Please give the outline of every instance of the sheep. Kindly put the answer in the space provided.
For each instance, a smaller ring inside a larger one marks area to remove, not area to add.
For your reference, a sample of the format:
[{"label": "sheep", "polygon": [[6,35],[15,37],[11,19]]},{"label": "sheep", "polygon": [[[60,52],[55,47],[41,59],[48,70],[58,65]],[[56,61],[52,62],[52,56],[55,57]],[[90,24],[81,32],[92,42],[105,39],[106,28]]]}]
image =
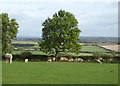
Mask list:
[{"label": "sheep", "polygon": [[53,56],[52,61],[55,61],[57,59],[54,57]]},{"label": "sheep", "polygon": [[78,58],[78,62],[83,62],[84,60],[82,58]]},{"label": "sheep", "polygon": [[74,62],[77,62],[78,60],[78,58],[76,58],[75,57]]},{"label": "sheep", "polygon": [[6,62],[7,64],[9,60],[10,64],[12,64],[12,58],[13,58],[12,54],[6,53],[5,56]]},{"label": "sheep", "polygon": [[68,62],[68,58],[63,59],[67,62]]},{"label": "sheep", "polygon": [[64,58],[66,57],[60,57],[60,61],[64,61]]},{"label": "sheep", "polygon": [[29,62],[28,61],[28,59],[25,59],[25,63]]},{"label": "sheep", "polygon": [[102,64],[102,62],[103,58],[98,58],[100,59],[96,59],[97,62],[101,64]]},{"label": "sheep", "polygon": [[69,62],[73,62],[74,60],[72,57],[70,60],[69,58]]},{"label": "sheep", "polygon": [[50,58],[48,58],[47,62],[52,62],[52,59]]}]

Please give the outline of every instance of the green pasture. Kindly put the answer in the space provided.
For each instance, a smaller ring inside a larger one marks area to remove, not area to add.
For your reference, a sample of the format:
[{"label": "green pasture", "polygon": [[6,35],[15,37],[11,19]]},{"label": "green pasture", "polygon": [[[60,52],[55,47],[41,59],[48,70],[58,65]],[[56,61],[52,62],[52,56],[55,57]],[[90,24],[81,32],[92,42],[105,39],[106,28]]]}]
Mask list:
[{"label": "green pasture", "polygon": [[82,46],[81,51],[82,51],[95,52],[110,52],[110,51],[100,47],[96,46]]},{"label": "green pasture", "polygon": [[[47,54],[41,51],[29,51],[34,55],[47,55]],[[23,51],[12,51],[12,54],[15,55],[21,54]]]},{"label": "green pasture", "polygon": [[[105,54],[109,54],[105,52],[110,52],[110,51],[103,48],[101,48],[97,46],[82,46],[81,51],[90,52],[91,52],[91,53],[81,53],[77,55],[82,56],[91,56],[92,55],[92,52],[101,52],[99,53]],[[41,51],[37,51],[33,50],[35,51],[29,51],[34,55],[45,55],[47,54]],[[17,55],[15,54],[19,54],[24,51],[13,51],[12,54]]]},{"label": "green pasture", "polygon": [[118,82],[118,64],[110,64],[105,63],[101,64],[97,63],[61,63],[57,63],[37,62],[30,62],[26,63],[22,62],[14,62],[11,64],[6,64],[4,61],[2,67],[3,75],[3,84],[117,84]]},{"label": "green pasture", "polygon": [[[41,51],[29,51],[34,55],[47,55],[47,54]],[[92,53],[79,53],[81,54],[77,54],[80,56],[92,56]],[[14,55],[18,55],[24,51],[13,51],[12,54]]]}]

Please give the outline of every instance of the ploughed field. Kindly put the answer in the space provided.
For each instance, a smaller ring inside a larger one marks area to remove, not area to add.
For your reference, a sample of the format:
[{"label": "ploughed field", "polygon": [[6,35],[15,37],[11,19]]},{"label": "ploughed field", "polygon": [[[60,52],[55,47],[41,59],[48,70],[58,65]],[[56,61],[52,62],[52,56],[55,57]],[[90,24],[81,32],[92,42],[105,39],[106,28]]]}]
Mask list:
[{"label": "ploughed field", "polygon": [[102,63],[104,64],[94,63],[65,63],[63,62],[59,63],[55,62],[51,63],[43,62],[30,62],[26,63],[22,62],[14,62],[11,64],[6,64],[3,60],[2,71],[3,75],[2,80],[3,78],[3,84],[117,84],[118,82],[118,64]]},{"label": "ploughed field", "polygon": [[107,45],[100,45],[101,47],[111,50],[118,52],[120,52],[118,48],[119,46],[120,48],[120,45],[115,44],[117,45],[113,44],[115,45],[109,45],[105,44]]}]

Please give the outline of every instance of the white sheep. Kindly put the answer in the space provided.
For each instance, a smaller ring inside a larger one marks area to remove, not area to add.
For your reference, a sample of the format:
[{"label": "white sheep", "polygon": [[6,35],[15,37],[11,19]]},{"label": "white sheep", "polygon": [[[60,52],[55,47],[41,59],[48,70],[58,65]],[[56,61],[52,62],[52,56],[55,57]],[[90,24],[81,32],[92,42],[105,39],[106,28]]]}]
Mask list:
[{"label": "white sheep", "polygon": [[55,61],[56,59],[57,58],[53,57],[52,60]]},{"label": "white sheep", "polygon": [[29,62],[28,61],[28,59],[25,59],[25,63]]},{"label": "white sheep", "polygon": [[64,57],[60,57],[60,61],[64,61]]},{"label": "white sheep", "polygon": [[69,58],[69,62],[73,62],[74,60],[72,57],[70,60]]},{"label": "white sheep", "polygon": [[100,58],[95,60],[101,64],[103,63],[101,62],[103,59],[104,58]]},{"label": "white sheep", "polygon": [[63,59],[67,62],[68,62],[68,58]]},{"label": "white sheep", "polygon": [[78,62],[83,62],[84,60],[82,58],[78,58]]},{"label": "white sheep", "polygon": [[52,61],[51,57],[50,60],[49,58],[47,62],[52,62]]},{"label": "white sheep", "polygon": [[13,58],[12,54],[6,53],[5,56],[6,62],[7,64],[9,60],[10,64],[12,64],[12,58]]},{"label": "white sheep", "polygon": [[78,60],[78,58],[76,58],[75,57],[74,62],[77,62]]}]

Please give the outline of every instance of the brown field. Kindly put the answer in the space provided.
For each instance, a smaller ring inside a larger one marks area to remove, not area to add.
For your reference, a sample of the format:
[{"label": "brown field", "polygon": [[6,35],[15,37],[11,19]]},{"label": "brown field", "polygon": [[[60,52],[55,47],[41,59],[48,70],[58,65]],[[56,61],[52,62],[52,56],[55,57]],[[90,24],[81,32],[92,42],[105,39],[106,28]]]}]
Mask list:
[{"label": "brown field", "polygon": [[112,50],[118,52],[120,52],[120,51],[118,47],[120,47],[120,45],[114,44],[108,44],[104,45],[98,45],[104,48]]},{"label": "brown field", "polygon": [[38,44],[38,42],[28,41],[12,41],[12,44]]}]

